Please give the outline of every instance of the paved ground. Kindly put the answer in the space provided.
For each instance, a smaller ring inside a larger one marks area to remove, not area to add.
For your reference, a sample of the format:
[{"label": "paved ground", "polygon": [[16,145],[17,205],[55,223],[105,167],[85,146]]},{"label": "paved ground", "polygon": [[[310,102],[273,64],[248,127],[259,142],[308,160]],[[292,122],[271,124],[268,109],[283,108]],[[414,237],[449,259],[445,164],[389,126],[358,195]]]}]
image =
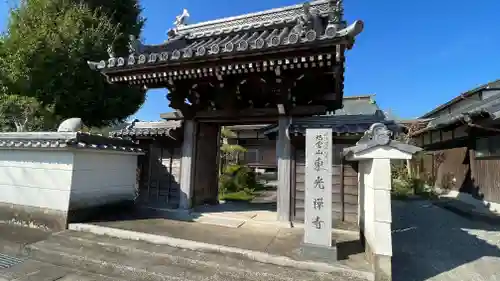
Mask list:
[{"label": "paved ground", "polygon": [[367,279],[338,273],[321,273],[276,266],[252,261],[235,256],[216,253],[200,252],[175,248],[164,245],[155,245],[140,241],[123,240],[102,236],[97,236],[89,233],[65,231],[55,234],[47,239],[28,246],[30,259],[18,265],[0,271],[0,281],[9,280],[63,281],[116,280],[141,281],[173,280],[182,281],[248,281],[252,280],[287,281],[325,281],[329,280],[344,281],[363,281]]},{"label": "paved ground", "polygon": [[[262,252],[274,255],[289,257],[295,260],[305,260],[300,254],[301,243],[303,238],[303,228],[282,228],[277,222],[257,224],[248,222],[236,228],[216,225],[212,224],[170,220],[162,218],[143,218],[152,216],[146,214],[142,215],[139,211],[134,216],[114,217],[108,220],[104,218],[92,224],[108,227],[152,234],[206,243]],[[364,271],[371,271],[371,267],[364,258],[363,250],[357,235],[338,233],[334,233],[334,239],[336,240],[339,259],[339,263],[354,269]],[[209,217],[219,222],[220,218]],[[244,217],[249,214],[239,214]]]},{"label": "paved ground", "polygon": [[41,230],[24,227],[8,224],[0,223],[0,254],[6,254],[10,255],[15,256],[21,255],[24,247],[29,244],[46,239],[52,233]]},{"label": "paved ground", "polygon": [[473,221],[436,206],[426,201],[393,201],[393,280],[416,281],[430,280],[443,281],[475,280],[479,281],[486,280],[491,281],[500,280],[500,227],[477,221]]},{"label": "paved ground", "polygon": [[[52,235],[45,232],[0,224],[0,253],[8,254],[11,258],[0,255],[0,267],[16,262],[20,264],[4,269],[0,269],[0,280],[72,281],[167,280],[233,280],[237,281],[256,280],[340,280],[360,280],[356,278],[311,272],[263,264],[231,256],[214,253],[204,253],[145,243],[97,236],[87,233],[63,232]],[[416,281],[432,280],[437,281],[481,280],[500,281],[500,227],[468,219],[436,206],[426,201],[393,201],[393,280]],[[285,254],[293,254],[290,245],[297,242],[293,232],[280,234],[276,246],[247,229],[227,229],[222,233],[217,227],[192,223],[187,225],[201,228],[194,230],[183,224],[177,225],[169,230],[163,225],[151,228],[148,224],[153,221],[147,220],[141,223],[137,220],[121,223],[137,230],[144,229],[157,231],[181,238],[187,233],[199,237],[211,237],[213,243],[221,242],[229,246],[238,246],[237,241],[230,238],[236,231],[243,241],[247,241],[246,248],[259,250],[263,247],[272,253]],[[33,242],[29,247],[29,259],[23,259],[20,249]],[[206,234],[210,227],[220,231],[219,238]],[[357,249],[356,243],[345,241],[347,245],[352,244]],[[20,261],[12,258],[16,255],[21,257]],[[355,257],[360,254],[353,251]]]}]

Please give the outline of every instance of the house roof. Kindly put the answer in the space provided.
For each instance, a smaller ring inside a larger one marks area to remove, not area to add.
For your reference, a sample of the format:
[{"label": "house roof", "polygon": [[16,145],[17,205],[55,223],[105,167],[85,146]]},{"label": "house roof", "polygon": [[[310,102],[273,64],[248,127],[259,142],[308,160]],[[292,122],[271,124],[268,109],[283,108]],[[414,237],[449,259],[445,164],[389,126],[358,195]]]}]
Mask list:
[{"label": "house roof", "polygon": [[[290,131],[294,133],[303,133],[308,128],[332,128],[334,132],[339,134],[362,133],[369,129],[371,125],[378,122],[385,124],[393,130],[397,130],[398,126],[394,121],[389,119],[376,103],[374,99],[374,95],[362,95],[358,96],[343,97],[343,108],[323,115],[298,118],[293,118],[290,128]],[[278,129],[277,124],[266,131],[266,134],[275,133]]]},{"label": "house roof", "polygon": [[176,120],[170,120],[168,121],[140,122],[140,121],[133,122],[126,127],[122,129],[110,132],[110,135],[114,137],[145,137],[164,136],[173,137],[171,132],[181,127],[182,125],[182,121]]},{"label": "house roof", "polygon": [[372,124],[377,123],[382,123],[388,127],[392,131],[397,131],[399,127],[397,124],[392,121],[378,120],[373,119],[369,120],[356,122],[345,121],[327,120],[323,121],[325,122],[317,123],[301,122],[298,124],[296,123],[291,126],[290,132],[296,134],[304,134],[307,128],[331,128],[334,133],[339,134],[361,134],[368,130]]},{"label": "house roof", "polygon": [[[187,38],[198,38],[209,37],[215,35],[223,35],[241,31],[262,28],[287,23],[293,23],[304,14],[304,4],[298,4],[289,6],[236,16],[187,25],[178,26],[178,31],[182,34],[188,34]],[[337,7],[334,5],[341,5],[343,1],[327,1],[322,0],[318,1],[311,1],[309,4],[311,9],[315,9],[318,14],[324,16],[328,16],[335,9],[342,9],[342,6]]]},{"label": "house roof", "polygon": [[430,121],[425,128],[424,128],[412,134],[416,136],[428,131],[444,129],[449,129],[460,126],[460,125],[484,118],[489,118],[493,120],[497,120],[500,116],[500,91],[492,95],[486,99],[477,101],[473,103],[460,112],[455,114],[445,115]]},{"label": "house roof", "polygon": [[[233,17],[193,24],[187,24],[186,20],[189,15],[187,11],[177,19],[175,28],[169,30],[169,39],[162,44],[154,45],[144,45],[137,39],[131,38],[130,54],[116,56],[110,49],[110,59],[97,62],[87,62],[92,69],[104,71],[105,74],[120,72],[126,69],[159,65],[177,66],[183,62],[201,62],[205,63],[211,60],[216,60],[217,67],[221,63],[218,58],[228,58],[232,59],[239,56],[260,55],[264,53],[273,53],[287,49],[316,48],[320,46],[329,47],[339,44],[345,44],[350,48],[355,38],[363,29],[363,21],[357,21],[347,27],[343,19],[343,6],[341,0],[321,0],[301,4]],[[195,67],[187,72],[169,68],[153,77],[134,76],[128,77],[110,77],[110,82],[147,79],[161,78],[164,71],[166,76],[171,76],[180,78],[187,77],[191,74],[203,74],[203,69]],[[230,72],[246,68],[252,68],[252,63],[232,64],[220,70]],[[329,58],[312,56],[314,64],[319,64]],[[287,63],[294,64],[293,60]],[[273,60],[272,63],[281,63]],[[306,55],[305,60],[310,60]],[[280,62],[286,64],[286,60]]]},{"label": "house roof", "polygon": [[337,110],[327,115],[327,116],[354,115],[375,115],[380,109],[376,103],[374,99],[374,95],[359,95],[357,96],[347,96],[343,98],[343,108]]},{"label": "house roof", "polygon": [[461,94],[449,101],[441,105],[421,116],[420,118],[430,118],[437,113],[455,104],[460,101],[475,95],[484,90],[497,88],[500,89],[500,79],[499,79],[479,86],[475,88]]}]

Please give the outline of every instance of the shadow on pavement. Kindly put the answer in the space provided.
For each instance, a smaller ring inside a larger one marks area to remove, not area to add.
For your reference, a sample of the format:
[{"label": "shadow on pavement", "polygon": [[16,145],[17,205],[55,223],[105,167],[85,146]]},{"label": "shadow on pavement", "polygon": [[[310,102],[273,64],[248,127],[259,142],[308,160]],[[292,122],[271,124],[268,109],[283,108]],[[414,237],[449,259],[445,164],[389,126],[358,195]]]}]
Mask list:
[{"label": "shadow on pavement", "polygon": [[465,218],[438,207],[427,201],[396,201],[392,202],[393,222],[393,280],[417,281],[430,280],[499,280],[500,274],[500,227]]}]

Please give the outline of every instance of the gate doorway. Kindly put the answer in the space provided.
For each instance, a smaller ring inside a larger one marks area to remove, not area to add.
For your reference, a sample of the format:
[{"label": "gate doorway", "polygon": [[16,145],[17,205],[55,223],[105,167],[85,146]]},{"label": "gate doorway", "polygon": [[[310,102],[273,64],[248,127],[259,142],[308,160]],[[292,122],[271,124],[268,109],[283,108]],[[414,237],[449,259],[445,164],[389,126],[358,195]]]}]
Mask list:
[{"label": "gate doorway", "polygon": [[[276,186],[268,185],[264,176],[244,161],[245,151],[229,157],[234,161],[227,161],[226,156],[222,147],[226,148],[230,145],[236,145],[228,137],[222,134],[222,129],[234,124],[223,120],[206,122],[199,120],[196,125],[193,182],[193,195],[192,204],[194,213],[201,216],[200,220],[204,221],[204,217],[215,218],[219,220],[242,220],[242,223],[253,220],[276,220]],[[239,119],[240,123],[247,124],[253,120]],[[274,149],[271,156],[276,158]],[[246,150],[245,146],[240,147]]]}]

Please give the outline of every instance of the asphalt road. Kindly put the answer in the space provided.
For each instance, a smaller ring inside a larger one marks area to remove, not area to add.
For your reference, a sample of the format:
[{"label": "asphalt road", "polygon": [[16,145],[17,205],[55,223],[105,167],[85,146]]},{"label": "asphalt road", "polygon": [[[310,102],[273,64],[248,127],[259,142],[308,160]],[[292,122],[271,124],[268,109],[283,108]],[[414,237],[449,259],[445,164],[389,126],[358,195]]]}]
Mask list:
[{"label": "asphalt road", "polygon": [[500,280],[500,227],[468,219],[436,206],[426,201],[393,201],[393,280],[416,281],[430,280],[441,281],[457,281],[461,280],[488,281]]}]

